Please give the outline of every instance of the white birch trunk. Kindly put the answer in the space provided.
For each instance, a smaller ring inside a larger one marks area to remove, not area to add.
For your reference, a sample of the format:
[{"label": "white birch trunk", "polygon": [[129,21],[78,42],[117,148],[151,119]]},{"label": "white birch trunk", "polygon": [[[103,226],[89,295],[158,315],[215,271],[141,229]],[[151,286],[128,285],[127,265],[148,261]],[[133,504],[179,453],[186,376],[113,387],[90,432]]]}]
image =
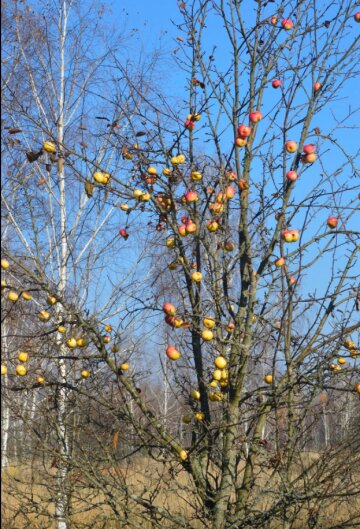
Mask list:
[{"label": "white birch trunk", "polygon": [[[8,380],[7,376],[3,377],[2,386],[1,413],[1,469],[7,467],[9,461],[8,452],[9,426],[10,428],[10,410],[7,401],[7,394]],[[2,352],[5,364],[7,364],[8,360],[7,333],[6,322],[4,320],[2,331]]]},{"label": "white birch trunk", "polygon": [[[61,297],[65,294],[67,275],[67,260],[68,256],[66,198],[64,163],[63,154],[64,126],[65,75],[65,45],[67,30],[67,0],[62,0],[60,7],[59,27],[60,33],[60,75],[59,98],[59,112],[57,132],[58,148],[60,149],[58,165],[58,171],[60,203],[60,256],[59,279],[59,290]],[[57,421],[59,448],[59,453],[57,473],[56,479],[57,483],[57,497],[55,509],[57,529],[68,529],[69,497],[67,484],[69,453],[69,440],[66,426],[67,406],[67,391],[64,386],[67,380],[67,368],[65,360],[59,359],[59,380],[60,384],[58,396]],[[60,356],[64,356],[64,345],[61,338],[61,334],[58,334],[57,339]],[[61,315],[61,308],[58,313]]]}]

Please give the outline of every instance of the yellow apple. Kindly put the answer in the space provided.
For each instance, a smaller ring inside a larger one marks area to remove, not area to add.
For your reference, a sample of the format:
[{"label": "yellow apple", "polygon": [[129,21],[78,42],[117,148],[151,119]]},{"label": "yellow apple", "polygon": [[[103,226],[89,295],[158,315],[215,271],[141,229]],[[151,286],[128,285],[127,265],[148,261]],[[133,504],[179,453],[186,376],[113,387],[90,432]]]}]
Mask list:
[{"label": "yellow apple", "polygon": [[127,363],[123,363],[120,365],[120,369],[123,371],[125,371],[129,370],[129,364]]},{"label": "yellow apple", "polygon": [[139,189],[135,189],[133,192],[133,196],[134,198],[139,199],[144,193],[143,191]]},{"label": "yellow apple", "polygon": [[222,400],[223,400],[223,394],[221,392],[217,391],[215,392],[211,392],[209,395],[209,397],[210,401],[214,402],[218,402]]},{"label": "yellow apple", "polygon": [[218,385],[218,382],[216,380],[212,380],[209,384],[209,387],[214,387],[215,389]]},{"label": "yellow apple", "polygon": [[222,356],[218,356],[215,360],[214,363],[217,369],[224,369],[226,367],[227,363],[226,359]]},{"label": "yellow apple", "polygon": [[191,174],[191,179],[194,181],[200,181],[202,178],[202,174],[198,171],[192,171]]},{"label": "yellow apple", "polygon": [[1,279],[1,291],[2,291],[6,288],[7,284],[5,280]]},{"label": "yellow apple", "polygon": [[66,340],[66,344],[68,348],[73,349],[77,347],[77,341],[74,337],[70,337],[70,338]]},{"label": "yellow apple", "polygon": [[266,374],[264,377],[264,379],[265,383],[270,384],[274,383],[273,382],[273,376],[270,374]]},{"label": "yellow apple", "polygon": [[188,456],[187,452],[184,450],[180,450],[179,455],[180,459],[183,461],[187,460]]},{"label": "yellow apple", "polygon": [[27,368],[25,366],[21,365],[17,365],[16,368],[16,374],[19,376],[25,376],[27,373]]},{"label": "yellow apple", "polygon": [[195,400],[199,401],[201,397],[200,392],[197,390],[193,389],[190,394],[191,398]]},{"label": "yellow apple", "polygon": [[37,378],[37,382],[39,385],[43,385],[45,384],[45,380],[44,377],[40,376],[38,377]]},{"label": "yellow apple", "polygon": [[147,169],[147,173],[150,175],[157,175],[157,171],[155,167],[150,167]]},{"label": "yellow apple", "polygon": [[66,328],[64,326],[60,325],[57,327],[57,331],[62,334],[64,334],[66,332]]},{"label": "yellow apple", "polygon": [[18,359],[20,362],[24,362],[24,363],[28,361],[29,357],[29,354],[26,352],[20,352],[18,355]]},{"label": "yellow apple", "polygon": [[151,194],[147,192],[143,193],[139,198],[139,200],[142,202],[148,202],[151,198]]},{"label": "yellow apple", "polygon": [[105,172],[97,171],[93,174],[93,176],[94,180],[98,183],[103,184],[108,184],[110,180],[110,174]]},{"label": "yellow apple", "polygon": [[211,341],[214,337],[214,335],[212,331],[208,329],[204,329],[201,334],[202,339],[205,341]]},{"label": "yellow apple", "polygon": [[82,337],[76,339],[76,343],[77,347],[81,348],[86,347],[88,343],[87,344],[87,340]]},{"label": "yellow apple", "polygon": [[50,314],[48,311],[44,310],[42,310],[38,315],[39,319],[44,322],[48,321],[49,320],[51,315]]},{"label": "yellow apple", "polygon": [[8,300],[14,302],[16,302],[17,301],[19,297],[17,293],[14,291],[10,291],[7,296]]},{"label": "yellow apple", "polygon": [[173,237],[168,237],[166,241],[166,244],[167,248],[172,249],[175,247],[175,238]]},{"label": "yellow apple", "polygon": [[7,366],[2,364],[1,367],[1,375],[7,375],[8,370]]},{"label": "yellow apple", "polygon": [[205,316],[202,321],[203,321],[204,326],[208,329],[213,329],[215,326],[215,321],[212,317],[208,316]]},{"label": "yellow apple", "polygon": [[163,171],[162,170],[164,176],[168,177],[172,176],[172,172],[171,169],[167,168],[164,168]]},{"label": "yellow apple", "polygon": [[57,303],[57,300],[55,296],[53,296],[49,295],[47,298],[47,302],[49,305],[53,305]]},{"label": "yellow apple", "polygon": [[196,282],[201,282],[202,278],[202,273],[197,271],[195,272],[193,272],[191,276],[192,280]]},{"label": "yellow apple", "polygon": [[111,336],[107,335],[103,336],[103,343],[106,344],[110,343],[111,339]]},{"label": "yellow apple", "polygon": [[214,371],[212,375],[213,379],[213,380],[218,381],[220,381],[222,378],[222,374],[221,369],[218,369],[214,370]]},{"label": "yellow apple", "polygon": [[196,420],[201,421],[203,421],[205,416],[204,417],[204,413],[200,412],[196,412],[194,415],[196,419]]},{"label": "yellow apple", "polygon": [[55,153],[56,151],[56,147],[54,143],[50,141],[45,141],[43,144],[43,150],[49,153]]},{"label": "yellow apple", "polygon": [[355,386],[355,391],[360,395],[360,383]]},{"label": "yellow apple", "polygon": [[226,379],[222,380],[220,380],[219,385],[220,383],[220,387],[224,388],[228,386],[228,380]]},{"label": "yellow apple", "polygon": [[112,326],[109,324],[108,324],[104,326],[104,330],[107,332],[112,332]]},{"label": "yellow apple", "polygon": [[10,265],[9,261],[4,258],[2,259],[1,260],[1,267],[3,270],[7,270],[10,266]]},{"label": "yellow apple", "polygon": [[128,211],[130,207],[129,206],[128,204],[124,203],[120,205],[120,209],[123,211]]},{"label": "yellow apple", "polygon": [[346,364],[346,359],[342,357],[339,357],[337,360],[338,364],[342,365],[345,364]]},{"label": "yellow apple", "polygon": [[81,373],[81,377],[85,379],[89,378],[90,376],[90,372],[87,370],[82,370]]}]

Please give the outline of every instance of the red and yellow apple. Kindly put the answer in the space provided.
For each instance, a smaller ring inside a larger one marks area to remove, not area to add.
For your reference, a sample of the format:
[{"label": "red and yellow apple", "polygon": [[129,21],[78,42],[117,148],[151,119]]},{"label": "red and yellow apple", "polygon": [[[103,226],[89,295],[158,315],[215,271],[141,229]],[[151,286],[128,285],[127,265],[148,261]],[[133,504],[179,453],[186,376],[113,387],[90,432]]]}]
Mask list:
[{"label": "red and yellow apple", "polygon": [[282,28],[286,30],[291,30],[293,27],[293,22],[289,19],[283,19],[281,22]]},{"label": "red and yellow apple", "polygon": [[327,226],[331,229],[333,229],[337,227],[338,223],[338,218],[334,217],[329,217],[327,220]]},{"label": "red and yellow apple", "polygon": [[294,141],[290,140],[285,143],[285,148],[288,153],[295,153],[297,150],[297,143]]},{"label": "red and yellow apple", "polygon": [[242,147],[246,146],[247,142],[246,138],[237,137],[235,140],[235,146],[238,147]]},{"label": "red and yellow apple", "polygon": [[288,171],[286,175],[287,179],[292,182],[296,181],[298,177],[297,172],[293,170],[289,171]]},{"label": "red and yellow apple", "polygon": [[250,112],[249,116],[249,120],[253,123],[258,123],[262,118],[262,114],[261,112],[257,110],[257,111]]},{"label": "red and yellow apple", "polygon": [[178,351],[174,345],[168,345],[166,349],[166,356],[170,359],[174,361],[179,359],[181,357],[181,353]]},{"label": "red and yellow apple", "polygon": [[242,124],[240,125],[239,125],[237,130],[238,132],[238,136],[241,138],[247,138],[251,133],[251,129],[250,127],[243,124]]},{"label": "red and yellow apple", "polygon": [[32,295],[28,292],[27,291],[23,291],[21,294],[21,296],[24,300],[29,301],[32,299]]}]

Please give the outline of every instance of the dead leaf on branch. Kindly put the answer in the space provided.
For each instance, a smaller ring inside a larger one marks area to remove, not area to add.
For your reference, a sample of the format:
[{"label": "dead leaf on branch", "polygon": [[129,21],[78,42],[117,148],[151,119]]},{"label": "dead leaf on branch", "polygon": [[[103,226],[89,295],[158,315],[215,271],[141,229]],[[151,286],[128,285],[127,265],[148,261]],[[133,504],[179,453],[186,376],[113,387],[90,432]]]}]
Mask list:
[{"label": "dead leaf on branch", "polygon": [[26,152],[26,157],[29,162],[32,163],[38,160],[38,159],[43,153],[42,148],[41,150],[37,152],[31,151]]},{"label": "dead leaf on branch", "polygon": [[94,186],[92,182],[86,181],[85,184],[85,191],[88,198],[91,198],[93,196],[94,190]]},{"label": "dead leaf on branch", "polygon": [[113,437],[112,446],[113,444],[113,449],[116,450],[118,445],[119,437],[119,431],[116,431]]}]

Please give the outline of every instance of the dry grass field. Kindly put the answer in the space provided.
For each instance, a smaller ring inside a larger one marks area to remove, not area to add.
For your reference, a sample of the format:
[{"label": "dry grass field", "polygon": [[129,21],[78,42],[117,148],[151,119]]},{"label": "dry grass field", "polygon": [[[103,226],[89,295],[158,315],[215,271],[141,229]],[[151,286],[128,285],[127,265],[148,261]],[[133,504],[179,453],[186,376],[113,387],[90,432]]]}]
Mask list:
[{"label": "dry grass field", "polygon": [[[193,519],[199,506],[191,483],[186,474],[180,467],[172,471],[166,466],[145,458],[138,458],[126,467],[116,467],[108,468],[97,474],[98,478],[97,484],[90,475],[77,473],[73,478],[73,497],[71,522],[71,529],[123,529],[134,527],[149,529],[160,526],[152,523],[151,519],[142,517],[141,508],[125,498],[123,491],[126,484],[129,491],[154,505],[167,509],[171,512],[192,521],[192,526],[201,529],[206,526]],[[55,481],[54,469],[49,472],[39,465],[34,465],[33,469],[25,466],[20,467],[10,466],[3,472],[2,489],[2,526],[6,529],[55,529],[53,488]],[[360,526],[360,495],[338,497],[334,500],[331,491],[328,497],[319,504],[317,529],[341,528],[345,522],[344,528],[351,529]],[[261,482],[265,493],[258,488],[254,493],[254,506],[260,511],[269,508],[274,498],[274,486],[269,487],[271,471],[262,469]],[[311,526],[307,523],[310,504],[298,511],[293,529],[305,529]],[[318,459],[316,454],[307,454],[303,459],[302,464],[310,464]],[[354,475],[343,475],[352,488],[357,474],[354,468]],[[269,522],[268,529],[280,529],[279,521]],[[113,502],[113,509],[108,505],[109,501]],[[168,527],[176,527],[169,522]],[[118,510],[118,516],[113,512]]]}]

